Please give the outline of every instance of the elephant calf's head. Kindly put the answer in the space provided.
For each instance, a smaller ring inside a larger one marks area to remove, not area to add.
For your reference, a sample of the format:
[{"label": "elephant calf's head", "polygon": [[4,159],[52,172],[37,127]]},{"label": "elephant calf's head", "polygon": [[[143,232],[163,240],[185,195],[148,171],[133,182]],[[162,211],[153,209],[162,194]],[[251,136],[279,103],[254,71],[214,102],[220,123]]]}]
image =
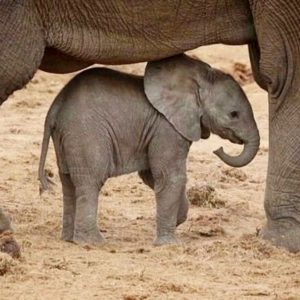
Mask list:
[{"label": "elephant calf's head", "polygon": [[185,55],[179,55],[166,59],[148,63],[146,69],[144,82],[145,92],[149,100],[156,109],[165,116],[180,134],[190,141],[196,141],[202,138],[208,138],[211,132],[234,143],[244,144],[244,149],[240,155],[234,157],[226,154],[221,148],[213,152],[230,166],[239,167],[246,165],[255,157],[259,147],[259,134],[250,104],[244,92],[235,80],[230,76],[218,70],[212,68],[207,64],[201,61],[193,59]]}]

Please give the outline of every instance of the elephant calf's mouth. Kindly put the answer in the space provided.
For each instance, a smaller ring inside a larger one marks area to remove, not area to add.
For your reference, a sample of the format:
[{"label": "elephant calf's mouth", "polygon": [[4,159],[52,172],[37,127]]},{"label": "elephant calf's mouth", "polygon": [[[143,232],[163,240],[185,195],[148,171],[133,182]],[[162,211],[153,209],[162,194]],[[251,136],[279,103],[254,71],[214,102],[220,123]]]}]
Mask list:
[{"label": "elephant calf's mouth", "polygon": [[222,139],[226,139],[235,144],[239,144],[241,145],[245,143],[245,141],[240,138],[239,137],[235,135],[233,131],[229,129],[227,129],[226,132],[224,131],[217,133]]},{"label": "elephant calf's mouth", "polygon": [[239,138],[235,136],[230,137],[229,139],[232,143],[239,144],[241,145],[245,143],[244,141]]}]

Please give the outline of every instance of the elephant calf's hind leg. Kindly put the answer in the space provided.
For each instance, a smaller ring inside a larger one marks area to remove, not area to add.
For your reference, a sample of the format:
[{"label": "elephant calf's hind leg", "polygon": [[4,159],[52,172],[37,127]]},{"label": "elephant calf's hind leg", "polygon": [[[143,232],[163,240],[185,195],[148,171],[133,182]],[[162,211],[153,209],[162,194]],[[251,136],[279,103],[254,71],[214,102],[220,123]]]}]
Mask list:
[{"label": "elephant calf's hind leg", "polygon": [[98,228],[97,223],[97,218],[98,200],[99,188],[95,185],[84,185],[80,186],[76,186],[76,203],[75,226],[73,242],[80,244],[87,244],[98,245],[103,243],[104,239],[101,234]]},{"label": "elephant calf's hind leg", "polygon": [[62,240],[69,241],[69,242],[73,241],[74,227],[76,205],[75,188],[72,182],[69,174],[64,174],[60,173],[60,178],[62,183],[63,199],[63,221],[62,234],[61,236]]}]

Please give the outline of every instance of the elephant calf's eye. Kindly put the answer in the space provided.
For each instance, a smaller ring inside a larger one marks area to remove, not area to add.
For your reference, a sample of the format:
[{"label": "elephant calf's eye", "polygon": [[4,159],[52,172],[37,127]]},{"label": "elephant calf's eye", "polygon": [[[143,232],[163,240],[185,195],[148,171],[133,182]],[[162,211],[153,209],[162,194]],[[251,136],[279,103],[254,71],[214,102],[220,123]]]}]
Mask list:
[{"label": "elephant calf's eye", "polygon": [[233,111],[231,112],[230,113],[230,117],[234,119],[234,118],[238,118],[239,116],[239,115],[238,111]]}]

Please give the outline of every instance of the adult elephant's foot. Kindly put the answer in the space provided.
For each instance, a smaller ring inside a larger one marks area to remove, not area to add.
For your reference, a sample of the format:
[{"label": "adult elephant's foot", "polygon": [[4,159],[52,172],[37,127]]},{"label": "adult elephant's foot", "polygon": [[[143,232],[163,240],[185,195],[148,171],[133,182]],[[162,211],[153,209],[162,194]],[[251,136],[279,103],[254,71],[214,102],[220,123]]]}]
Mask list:
[{"label": "adult elephant's foot", "polygon": [[[276,246],[285,248],[291,252],[296,252],[300,251],[300,168],[299,163],[294,155],[296,155],[296,149],[293,155],[289,155],[290,160],[284,159],[289,163],[284,165],[280,164],[275,165],[271,159],[271,164],[268,175],[264,206],[267,218],[266,224],[260,232],[260,236],[264,239],[269,241]],[[281,167],[278,171],[278,165]],[[287,149],[286,152],[290,152]]]},{"label": "adult elephant's foot", "polygon": [[292,220],[285,220],[283,221],[269,221],[261,230],[259,235],[264,239],[270,241],[273,245],[284,248],[291,252],[300,252],[300,224]]},{"label": "adult elephant's foot", "polygon": [[104,238],[98,229],[93,230],[88,232],[80,232],[75,230],[74,234],[73,241],[75,244],[84,245],[90,245],[99,246],[104,244],[105,243],[105,239]]},{"label": "adult elephant's foot", "polygon": [[[300,171],[300,165],[299,167],[295,156],[289,155],[290,160],[285,159],[289,164],[275,164],[272,158],[268,174],[264,206],[267,218],[266,224],[260,232],[260,236],[264,239],[270,241],[273,245],[284,248],[291,252],[296,252],[300,251]],[[286,152],[290,152],[287,149]]]},{"label": "adult elephant's foot", "polygon": [[158,236],[155,240],[153,244],[154,244],[154,246],[172,245],[174,245],[178,244],[178,241],[174,235],[165,235],[163,236]]}]

